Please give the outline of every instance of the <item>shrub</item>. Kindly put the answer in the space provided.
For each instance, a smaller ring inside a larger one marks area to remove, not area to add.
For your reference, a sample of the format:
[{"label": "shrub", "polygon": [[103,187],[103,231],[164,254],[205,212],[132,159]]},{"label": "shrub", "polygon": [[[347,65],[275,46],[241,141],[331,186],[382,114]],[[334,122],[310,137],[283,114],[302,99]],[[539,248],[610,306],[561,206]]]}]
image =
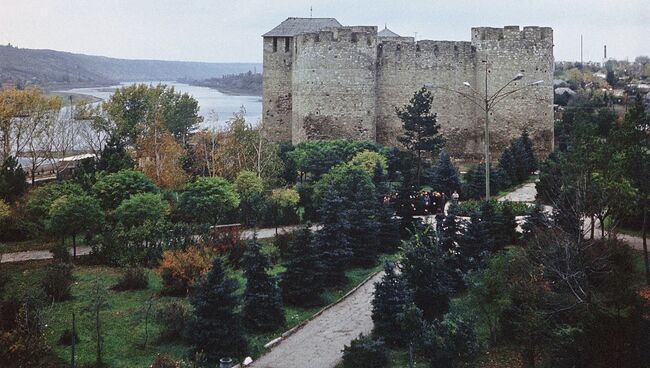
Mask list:
[{"label": "shrub", "polygon": [[384,342],[381,340],[375,340],[368,336],[364,336],[360,333],[359,337],[351,341],[350,346],[344,346],[343,353],[343,368],[375,368],[386,367],[388,364],[388,354]]},{"label": "shrub", "polygon": [[117,283],[112,289],[122,291],[127,290],[138,290],[147,289],[148,285],[148,277],[147,273],[145,269],[141,267],[130,267],[125,270],[120,279]]},{"label": "shrub", "polygon": [[49,266],[42,281],[43,288],[47,295],[52,298],[53,301],[57,302],[66,300],[71,297],[71,287],[74,280],[72,269],[73,271],[72,265],[63,263],[58,263]]},{"label": "shrub", "polygon": [[164,305],[156,312],[156,320],[161,327],[159,334],[159,338],[164,341],[177,340],[182,338],[184,329],[187,323],[189,316],[189,312],[187,308],[179,302],[173,301]]},{"label": "shrub", "polygon": [[150,368],[176,368],[193,367],[194,365],[187,364],[188,362],[181,360],[176,360],[168,355],[162,354],[157,354],[155,358],[153,363],[151,364]]},{"label": "shrub", "polygon": [[[522,202],[500,201],[491,200],[495,213],[500,214],[502,213],[505,206],[509,206],[512,213],[516,216],[524,216],[528,214],[529,208],[527,204]],[[467,200],[459,203],[457,216],[469,216],[473,212],[480,212],[480,208],[484,201],[478,200]]]},{"label": "shrub", "polygon": [[196,248],[192,247],[185,250],[168,250],[163,253],[163,259],[159,267],[159,271],[161,275],[163,283],[161,294],[173,296],[186,296],[196,280],[208,271],[210,264],[207,256]]},{"label": "shrub", "polygon": [[274,243],[280,254],[282,258],[285,256],[290,246],[297,234],[297,230],[290,232],[279,232],[274,238]]},{"label": "shrub", "polygon": [[71,261],[71,257],[70,253],[68,249],[64,244],[58,243],[57,244],[51,247],[50,250],[53,256],[53,260],[56,262],[64,263],[68,263]]}]

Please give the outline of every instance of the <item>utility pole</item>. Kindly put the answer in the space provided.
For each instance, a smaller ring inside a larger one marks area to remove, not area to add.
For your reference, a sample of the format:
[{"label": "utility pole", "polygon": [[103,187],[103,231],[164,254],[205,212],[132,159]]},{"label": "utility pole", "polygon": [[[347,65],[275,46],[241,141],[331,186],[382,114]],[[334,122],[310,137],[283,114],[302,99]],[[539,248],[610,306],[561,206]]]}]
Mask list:
[{"label": "utility pole", "polygon": [[76,342],[76,338],[75,333],[76,335],[76,327],[75,314],[73,310],[72,315],[72,323],[71,344],[71,368],[76,368],[75,355]]},{"label": "utility pole", "polygon": [[490,201],[490,165],[491,163],[489,141],[490,143],[489,134],[489,115],[490,107],[489,109],[488,88],[488,63],[487,58],[484,60],[485,66],[485,96],[484,100],[485,120],[484,132],[485,136],[485,196],[486,200]]},{"label": "utility pole", "polygon": [[580,63],[581,69],[584,65],[583,64],[583,36],[581,33],[580,40]]}]

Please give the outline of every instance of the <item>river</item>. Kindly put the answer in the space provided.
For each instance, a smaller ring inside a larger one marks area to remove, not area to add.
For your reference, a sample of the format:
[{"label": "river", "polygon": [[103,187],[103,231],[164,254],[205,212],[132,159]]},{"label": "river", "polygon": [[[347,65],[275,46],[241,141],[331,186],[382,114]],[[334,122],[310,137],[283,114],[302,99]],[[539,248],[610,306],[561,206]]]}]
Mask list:
[{"label": "river", "polygon": [[246,111],[246,120],[252,124],[256,124],[261,120],[262,108],[262,101],[260,96],[243,96],[229,95],[219,92],[218,90],[199,86],[194,86],[183,83],[165,81],[157,82],[123,82],[116,86],[104,87],[76,88],[56,92],[64,94],[69,93],[79,94],[92,96],[106,101],[114,92],[118,88],[139,83],[151,84],[155,85],[159,83],[174,87],[178,92],[187,93],[194,97],[198,101],[199,107],[199,115],[204,118],[203,127],[211,127],[214,123],[211,118],[213,112],[217,113],[218,119],[217,125],[221,126],[235,114],[243,106]]}]

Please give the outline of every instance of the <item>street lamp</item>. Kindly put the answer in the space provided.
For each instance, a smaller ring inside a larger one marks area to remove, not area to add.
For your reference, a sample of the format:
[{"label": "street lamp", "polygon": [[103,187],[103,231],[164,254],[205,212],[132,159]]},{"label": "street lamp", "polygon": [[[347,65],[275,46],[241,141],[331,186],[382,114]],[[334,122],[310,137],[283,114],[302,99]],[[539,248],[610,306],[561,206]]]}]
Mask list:
[{"label": "street lamp", "polygon": [[491,162],[489,144],[490,140],[489,135],[489,113],[495,105],[510,95],[526,88],[543,84],[545,80],[540,80],[505,92],[506,88],[513,82],[521,80],[524,76],[521,72],[515,75],[510,81],[500,88],[497,92],[492,95],[488,95],[488,63],[484,59],[485,67],[485,94],[480,93],[467,81],[463,82],[463,86],[470,90],[469,94],[446,87],[440,86],[436,86],[432,84],[425,84],[424,87],[429,88],[441,89],[455,93],[467,99],[485,112],[485,122],[484,126],[485,142],[485,194],[486,200],[490,200],[490,166]]}]

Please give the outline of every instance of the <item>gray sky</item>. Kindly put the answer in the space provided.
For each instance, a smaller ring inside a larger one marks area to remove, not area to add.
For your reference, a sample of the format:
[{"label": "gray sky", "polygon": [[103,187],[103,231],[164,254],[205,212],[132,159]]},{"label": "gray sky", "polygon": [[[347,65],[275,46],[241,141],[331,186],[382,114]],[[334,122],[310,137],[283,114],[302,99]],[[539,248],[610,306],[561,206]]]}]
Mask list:
[{"label": "gray sky", "polygon": [[288,17],[308,17],[313,6],[313,17],[336,17],[343,25],[376,25],[382,28],[384,24],[401,35],[412,36],[417,32],[417,39],[452,40],[469,40],[471,26],[537,25],[554,27],[556,60],[580,60],[580,34],[584,35],[584,60],[601,61],[603,44],[607,44],[609,57],[632,60],[639,55],[650,55],[650,0],[443,0],[380,1],[358,0],[307,1],[265,0],[0,0],[0,44],[10,43],[23,48],[42,48],[122,58],[130,58],[219,62],[261,62],[261,35]]}]

